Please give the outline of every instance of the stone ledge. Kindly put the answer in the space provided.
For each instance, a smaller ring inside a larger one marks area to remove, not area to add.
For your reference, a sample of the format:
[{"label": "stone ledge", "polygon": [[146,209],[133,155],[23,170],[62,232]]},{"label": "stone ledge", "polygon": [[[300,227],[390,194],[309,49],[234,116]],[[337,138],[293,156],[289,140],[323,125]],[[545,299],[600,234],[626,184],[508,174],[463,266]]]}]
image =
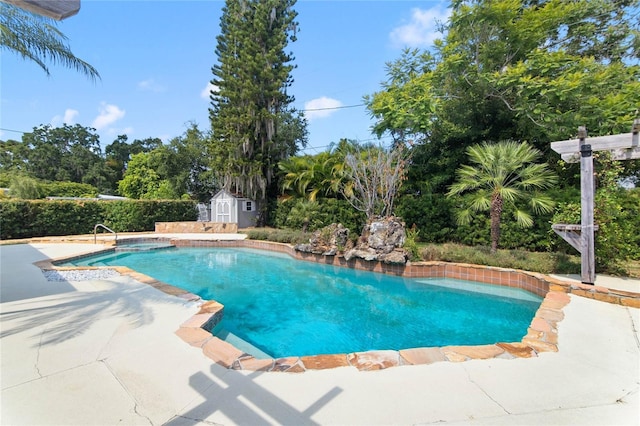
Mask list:
[{"label": "stone ledge", "polygon": [[232,233],[237,233],[238,228],[236,223],[210,222],[155,222],[155,232],[158,233]]}]

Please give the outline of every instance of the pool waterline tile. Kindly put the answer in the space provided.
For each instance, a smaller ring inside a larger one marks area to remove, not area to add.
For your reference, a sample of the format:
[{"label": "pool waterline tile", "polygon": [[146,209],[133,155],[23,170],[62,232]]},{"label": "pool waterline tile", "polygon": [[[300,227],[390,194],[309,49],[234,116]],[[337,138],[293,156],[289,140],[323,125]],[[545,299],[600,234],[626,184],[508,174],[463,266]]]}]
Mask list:
[{"label": "pool waterline tile", "polygon": [[[570,302],[569,293],[610,303],[633,307],[640,307],[640,298],[637,294],[594,286],[565,282],[543,274],[478,265],[441,262],[420,262],[403,265],[390,265],[377,262],[367,262],[360,259],[346,261],[342,256],[324,256],[297,252],[288,244],[249,240],[218,241],[202,240],[170,240],[177,247],[240,247],[267,250],[287,254],[295,259],[377,272],[410,278],[444,277],[471,280],[494,285],[519,288],[540,296],[543,300],[531,323],[527,333],[520,342],[500,342],[493,345],[467,346],[450,346],[438,348],[411,348],[398,351],[375,351],[346,354],[322,355],[273,359],[257,359],[212,335],[207,339],[203,331],[212,329],[222,316],[224,306],[216,301],[203,301],[197,296],[124,267],[62,267],[57,264],[113,251],[114,248],[68,258],[36,262],[35,265],[44,270],[95,269],[113,269],[165,292],[189,300],[201,300],[200,311],[182,324],[176,333],[184,342],[196,347],[200,347],[205,355],[226,368],[257,371],[300,372],[308,370],[353,366],[362,371],[402,365],[425,364],[442,361],[459,362],[474,359],[501,358],[525,358],[536,357],[539,352],[558,352],[557,324],[565,317],[561,309]],[[148,240],[142,237],[140,243]]]}]

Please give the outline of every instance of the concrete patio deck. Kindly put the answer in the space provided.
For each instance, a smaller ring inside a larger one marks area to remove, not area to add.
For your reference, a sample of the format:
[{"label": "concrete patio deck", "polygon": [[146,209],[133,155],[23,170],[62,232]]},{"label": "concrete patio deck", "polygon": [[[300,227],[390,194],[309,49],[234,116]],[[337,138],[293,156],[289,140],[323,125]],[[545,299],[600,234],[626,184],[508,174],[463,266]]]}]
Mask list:
[{"label": "concrete patio deck", "polygon": [[[640,309],[610,304],[572,295],[558,326],[558,352],[541,353],[537,358],[476,360],[458,363],[440,362],[428,365],[396,367],[379,371],[363,372],[351,367],[293,373],[234,371],[219,366],[174,334],[179,325],[198,311],[198,304],[160,292],[127,276],[88,281],[48,282],[33,262],[104,248],[91,244],[60,242],[0,245],[0,348],[1,424],[167,424],[174,425],[217,424],[365,425],[438,423],[492,425],[530,424],[629,425],[640,424]],[[597,284],[606,286],[609,278],[599,276]],[[624,280],[634,289],[638,281]]]}]

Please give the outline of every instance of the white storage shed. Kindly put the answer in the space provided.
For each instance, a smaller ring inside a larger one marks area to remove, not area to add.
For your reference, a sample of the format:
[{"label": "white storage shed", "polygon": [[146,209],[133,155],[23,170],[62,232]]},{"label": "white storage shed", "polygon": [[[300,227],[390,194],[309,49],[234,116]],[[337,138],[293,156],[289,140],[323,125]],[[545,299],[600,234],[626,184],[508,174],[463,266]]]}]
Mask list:
[{"label": "white storage shed", "polygon": [[211,199],[211,221],[223,223],[236,223],[239,228],[245,228],[257,225],[256,224],[258,213],[258,207],[257,202],[238,194],[233,194],[226,190],[221,190]]}]

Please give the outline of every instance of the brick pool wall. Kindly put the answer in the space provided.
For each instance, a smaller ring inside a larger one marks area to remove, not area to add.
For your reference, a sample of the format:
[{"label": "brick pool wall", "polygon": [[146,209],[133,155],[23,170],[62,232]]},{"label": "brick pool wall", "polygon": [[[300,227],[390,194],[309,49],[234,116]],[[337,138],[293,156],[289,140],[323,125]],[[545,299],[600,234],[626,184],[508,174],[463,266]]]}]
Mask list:
[{"label": "brick pool wall", "polygon": [[343,256],[326,256],[319,254],[305,253],[297,251],[289,244],[252,240],[219,241],[201,240],[173,240],[172,243],[178,247],[237,247],[250,248],[282,253],[290,255],[295,259],[387,274],[411,278],[450,278],[474,281],[523,289],[542,297],[549,291],[549,282],[545,279],[545,275],[510,269],[486,267],[478,265],[441,262],[417,262],[404,265],[374,262],[353,258],[348,261]]},{"label": "brick pool wall", "polygon": [[296,259],[352,268],[412,278],[444,277],[448,278],[468,280],[497,285],[519,288],[543,297],[550,291],[556,291],[568,293],[609,303],[632,307],[640,308],[640,296],[636,293],[568,281],[554,278],[545,274],[519,270],[470,264],[435,261],[423,262],[414,262],[403,265],[397,265],[353,259],[347,261],[341,256],[325,256],[318,254],[298,252],[289,244],[265,241],[253,240],[214,241],[208,240],[172,240],[173,244],[179,247],[240,247],[257,249],[288,254]]}]

